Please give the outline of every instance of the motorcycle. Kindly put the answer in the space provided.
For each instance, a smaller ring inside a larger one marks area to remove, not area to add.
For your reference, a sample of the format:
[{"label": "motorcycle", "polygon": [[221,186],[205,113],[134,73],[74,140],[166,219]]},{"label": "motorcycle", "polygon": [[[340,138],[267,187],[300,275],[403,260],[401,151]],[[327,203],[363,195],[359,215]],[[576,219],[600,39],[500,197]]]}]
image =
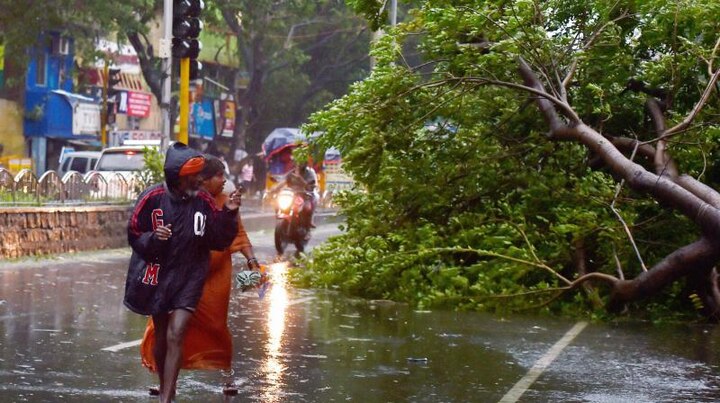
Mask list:
[{"label": "motorcycle", "polygon": [[301,216],[301,212],[306,201],[305,197],[311,197],[311,195],[304,194],[287,188],[280,191],[276,199],[277,206],[276,217],[280,221],[276,224],[274,236],[276,250],[279,256],[283,254],[287,246],[291,243],[295,245],[297,255],[304,252],[306,246],[310,238],[310,228],[308,224],[303,223]]}]

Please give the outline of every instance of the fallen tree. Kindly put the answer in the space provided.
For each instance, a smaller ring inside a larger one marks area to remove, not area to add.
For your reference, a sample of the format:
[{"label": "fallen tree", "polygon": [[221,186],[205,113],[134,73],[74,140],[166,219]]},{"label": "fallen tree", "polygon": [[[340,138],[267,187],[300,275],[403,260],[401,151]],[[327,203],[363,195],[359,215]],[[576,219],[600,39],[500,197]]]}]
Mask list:
[{"label": "fallen tree", "polygon": [[[520,60],[519,70],[527,88],[520,88],[537,96],[536,102],[550,129],[548,139],[554,141],[573,141],[581,143],[595,156],[602,161],[602,165],[633,189],[648,194],[663,205],[670,206],[694,222],[700,230],[701,236],[697,241],[680,247],[651,267],[644,270],[634,279],[624,279],[607,275],[585,274],[571,283],[567,288],[573,288],[586,281],[600,280],[611,284],[610,308],[616,309],[625,303],[652,295],[676,280],[686,277],[690,279],[703,302],[703,311],[714,320],[720,319],[720,291],[718,287],[716,266],[720,257],[720,193],[691,176],[680,173],[667,148],[668,139],[688,128],[707,101],[720,75],[720,69],[713,72],[707,85],[696,105],[685,119],[670,129],[666,129],[666,119],[660,105],[661,100],[651,96],[647,100],[646,105],[658,137],[642,144],[637,140],[602,134],[585,124],[572,108],[565,95],[560,100],[547,92],[538,77],[524,60]],[[654,170],[648,169],[631,159],[638,153]],[[566,86],[569,81],[566,77],[560,85]],[[565,87],[561,93],[566,95]],[[636,153],[641,146],[642,152]]]},{"label": "fallen tree", "polygon": [[[377,68],[368,80],[355,86],[351,94],[316,115],[310,129],[326,131],[319,144],[341,148],[347,168],[367,191],[346,195],[342,203],[348,215],[347,233],[314,254],[307,277],[313,285],[335,285],[353,294],[409,300],[418,304],[500,309],[575,304],[571,290],[582,289],[593,309],[604,307],[614,311],[650,300],[678,310],[698,309],[708,318],[720,320],[720,293],[716,266],[720,257],[720,195],[715,189],[720,123],[718,101],[719,6],[695,0],[681,4],[558,0],[545,2],[511,1],[423,2],[410,19],[376,44]],[[360,0],[358,8],[370,15],[382,11]],[[408,43],[417,44],[418,57],[409,57]]]}]

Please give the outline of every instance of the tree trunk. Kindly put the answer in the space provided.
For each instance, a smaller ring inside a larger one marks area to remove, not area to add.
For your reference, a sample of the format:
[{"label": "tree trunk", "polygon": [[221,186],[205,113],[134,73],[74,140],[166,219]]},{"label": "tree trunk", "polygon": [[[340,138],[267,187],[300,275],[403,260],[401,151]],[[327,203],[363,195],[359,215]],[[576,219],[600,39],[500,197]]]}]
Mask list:
[{"label": "tree trunk", "polygon": [[159,104],[162,99],[161,72],[157,70],[154,64],[155,58],[147,54],[147,49],[139,33],[135,32],[129,32],[128,37],[129,41],[133,47],[138,57],[143,76],[150,89],[151,93],[155,96]]},{"label": "tree trunk", "polygon": [[615,283],[611,293],[609,306],[609,310],[619,310],[625,303],[653,296],[667,286],[684,277],[702,274],[713,268],[720,256],[720,242],[710,240],[702,237],[700,240],[680,248],[673,252],[647,271],[630,280],[621,280]]}]

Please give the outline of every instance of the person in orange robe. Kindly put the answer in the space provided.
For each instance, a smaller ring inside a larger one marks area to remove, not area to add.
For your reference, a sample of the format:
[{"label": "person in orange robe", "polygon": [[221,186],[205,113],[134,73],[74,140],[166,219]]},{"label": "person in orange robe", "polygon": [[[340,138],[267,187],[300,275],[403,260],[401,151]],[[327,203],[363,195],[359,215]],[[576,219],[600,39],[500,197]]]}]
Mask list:
[{"label": "person in orange robe", "polygon": [[[222,251],[211,251],[209,269],[201,298],[187,328],[183,348],[182,369],[208,369],[231,370],[232,340],[227,323],[232,275],[232,267],[231,254],[239,251],[246,257],[250,270],[259,270],[260,268],[249,239],[240,219],[238,219],[238,232],[231,246]],[[222,192],[225,183],[224,168],[221,160],[206,155],[207,162],[202,174],[203,180],[202,185],[214,198],[217,205],[222,206],[228,196]],[[157,372],[153,351],[155,340],[155,330],[151,318],[149,318],[141,346],[142,364],[153,372]]]}]

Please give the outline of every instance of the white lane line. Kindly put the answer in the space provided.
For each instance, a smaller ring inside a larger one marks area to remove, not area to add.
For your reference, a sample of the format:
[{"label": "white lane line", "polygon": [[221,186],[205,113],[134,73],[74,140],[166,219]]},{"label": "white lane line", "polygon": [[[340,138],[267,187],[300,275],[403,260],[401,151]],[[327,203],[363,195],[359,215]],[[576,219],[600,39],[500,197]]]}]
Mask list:
[{"label": "white lane line", "polygon": [[[142,339],[132,341],[123,343],[101,349],[101,351],[105,351],[116,352],[128,348],[129,348],[141,345]],[[287,306],[290,306],[311,301],[315,299],[315,297],[307,297],[294,300],[287,304]]]},{"label": "white lane line", "polygon": [[578,322],[543,356],[539,359],[526,375],[515,384],[512,389],[505,394],[498,403],[516,403],[520,398],[530,387],[545,370],[573,340],[576,337],[581,333],[588,324],[587,322]]},{"label": "white lane line", "polygon": [[109,347],[107,347],[100,350],[105,351],[115,352],[128,348],[138,346],[142,343],[142,339],[138,339],[133,341],[122,343]]}]

